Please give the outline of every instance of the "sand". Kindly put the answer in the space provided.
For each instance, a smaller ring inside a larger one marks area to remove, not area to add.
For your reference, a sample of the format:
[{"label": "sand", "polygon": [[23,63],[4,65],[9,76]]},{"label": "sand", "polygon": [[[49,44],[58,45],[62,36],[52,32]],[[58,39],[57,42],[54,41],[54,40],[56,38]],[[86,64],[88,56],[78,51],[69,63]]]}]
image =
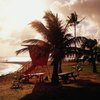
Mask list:
[{"label": "sand", "polygon": [[67,84],[64,84],[62,81],[61,84],[57,85],[52,85],[50,82],[38,83],[35,81],[37,80],[31,79],[29,83],[23,84],[22,83],[22,88],[15,89],[11,89],[13,78],[14,74],[10,74],[2,77],[0,77],[0,100],[66,100],[66,98],[82,98],[86,99],[89,95],[89,98],[96,98],[100,96],[100,74],[87,73],[83,73],[81,72],[79,77],[78,77],[76,81],[72,80],[71,83]]}]

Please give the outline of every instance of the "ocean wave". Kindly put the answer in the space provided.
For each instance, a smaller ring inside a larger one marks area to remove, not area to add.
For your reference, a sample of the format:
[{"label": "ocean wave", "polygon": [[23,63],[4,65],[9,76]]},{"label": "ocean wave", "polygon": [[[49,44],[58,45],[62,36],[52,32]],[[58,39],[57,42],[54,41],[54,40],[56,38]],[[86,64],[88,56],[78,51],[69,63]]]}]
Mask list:
[{"label": "ocean wave", "polygon": [[0,63],[0,76],[12,73],[18,70],[21,66],[20,64],[12,64],[4,63]]}]

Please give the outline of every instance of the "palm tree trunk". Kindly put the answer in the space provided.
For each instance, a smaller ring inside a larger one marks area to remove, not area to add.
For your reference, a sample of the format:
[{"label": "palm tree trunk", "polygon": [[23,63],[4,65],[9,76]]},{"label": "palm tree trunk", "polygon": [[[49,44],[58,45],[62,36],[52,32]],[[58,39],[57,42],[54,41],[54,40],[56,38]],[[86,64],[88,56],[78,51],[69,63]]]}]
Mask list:
[{"label": "palm tree trunk", "polygon": [[54,62],[53,66],[54,64],[53,69],[52,79],[51,80],[53,84],[58,84],[59,82],[58,71],[58,67],[59,63],[58,59],[55,59]]},{"label": "palm tree trunk", "polygon": [[74,23],[74,30],[75,42],[75,60],[77,58],[77,54],[76,47],[76,23]]},{"label": "palm tree trunk", "polygon": [[97,73],[96,63],[96,59],[92,57],[92,63],[93,69],[93,73]]},{"label": "palm tree trunk", "polygon": [[91,61],[93,69],[93,73],[97,73],[96,62],[96,55],[94,58],[93,51],[91,48],[90,52],[91,50],[91,57],[92,61]]},{"label": "palm tree trunk", "polygon": [[60,60],[58,69],[58,73],[62,73],[62,65],[61,67],[62,63],[62,60]]}]

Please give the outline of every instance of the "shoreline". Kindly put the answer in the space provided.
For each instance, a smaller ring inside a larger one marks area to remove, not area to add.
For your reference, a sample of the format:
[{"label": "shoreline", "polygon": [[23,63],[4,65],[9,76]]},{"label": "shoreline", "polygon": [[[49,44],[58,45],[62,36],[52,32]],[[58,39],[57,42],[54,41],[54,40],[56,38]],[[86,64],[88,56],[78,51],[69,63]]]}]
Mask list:
[{"label": "shoreline", "polygon": [[[0,74],[0,77],[11,74],[15,72],[21,68],[21,66],[22,66],[26,63],[31,61],[26,61],[22,62],[24,61],[19,62],[15,61],[14,62],[12,61],[9,62],[0,62],[0,63],[9,64],[13,64],[17,65],[17,63],[20,67],[16,70],[13,72],[12,72],[5,74]],[[64,63],[68,66],[75,66],[76,64],[76,62],[68,62],[64,61],[63,63]],[[48,63],[50,63],[49,61]],[[8,67],[8,69],[9,69],[9,68]]]},{"label": "shoreline", "polygon": [[[0,76],[0,77],[10,74],[11,74],[15,72],[21,68],[26,62],[0,62],[1,66],[0,73],[1,71]],[[5,69],[2,69],[2,65],[4,68]]]}]

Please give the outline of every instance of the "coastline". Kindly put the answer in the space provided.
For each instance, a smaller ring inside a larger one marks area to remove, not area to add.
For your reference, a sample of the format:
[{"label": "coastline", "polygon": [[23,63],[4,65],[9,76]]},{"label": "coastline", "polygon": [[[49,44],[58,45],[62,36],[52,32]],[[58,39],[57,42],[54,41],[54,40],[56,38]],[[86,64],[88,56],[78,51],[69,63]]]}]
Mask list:
[{"label": "coastline", "polygon": [[26,62],[27,61],[19,61],[21,62],[17,61],[19,62],[15,61],[11,61],[7,62],[9,61],[5,62],[7,61],[1,61],[3,62],[0,61],[1,68],[0,71],[0,77],[5,76],[5,75],[13,73],[20,69]]}]

